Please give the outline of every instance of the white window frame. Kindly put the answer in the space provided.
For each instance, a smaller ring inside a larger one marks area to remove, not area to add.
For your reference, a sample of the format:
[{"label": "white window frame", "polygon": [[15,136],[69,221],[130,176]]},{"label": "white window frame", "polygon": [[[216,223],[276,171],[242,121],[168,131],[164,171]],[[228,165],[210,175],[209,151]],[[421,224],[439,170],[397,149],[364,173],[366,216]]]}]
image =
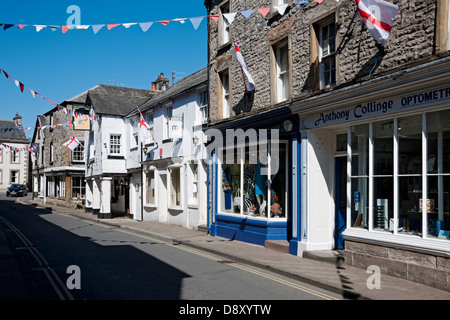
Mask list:
[{"label": "white window frame", "polygon": [[[10,170],[10,184],[20,184],[20,170]],[[17,173],[17,177],[15,177],[15,180],[17,181],[13,181],[13,172],[16,172]]]},{"label": "white window frame", "polygon": [[228,69],[226,69],[220,72],[219,71],[219,76],[221,88],[221,98],[220,96],[222,108],[222,118],[225,119],[229,118],[231,115],[231,104],[230,83],[230,74]]},{"label": "white window frame", "polygon": [[[109,136],[109,144],[110,150],[109,154],[112,155],[121,155],[122,153],[122,135],[120,134],[111,133]],[[113,137],[118,137],[118,139],[113,140]],[[118,151],[117,153],[117,149],[118,147]],[[118,144],[117,142],[118,140]]]},{"label": "white window frame", "polygon": [[[197,207],[199,203],[199,181],[198,177],[199,173],[199,164],[197,161],[193,160],[194,161],[190,161],[187,163],[188,171],[188,190],[189,194],[188,201],[188,205]],[[193,169],[196,168],[196,170]]]},{"label": "white window frame", "polygon": [[[157,170],[153,169],[151,169],[145,172],[145,199],[144,206],[149,207],[153,207],[153,208],[158,206],[158,197]],[[150,173],[153,173],[153,179],[154,183],[153,187],[154,191],[153,202],[155,203],[149,202],[148,201],[148,196],[147,196],[150,191],[151,187],[151,184],[149,180],[150,178]]]},{"label": "white window frame", "polygon": [[[85,158],[85,154],[84,141],[80,141],[80,143],[72,152],[72,162],[75,162],[84,163]],[[75,154],[81,151],[78,151],[76,150],[80,148],[82,148],[81,155],[82,155],[82,159],[75,159]]]},{"label": "white window frame", "polygon": [[[337,84],[336,53],[336,45],[337,25],[335,21],[326,19],[328,21],[319,25],[319,83],[320,89],[322,89],[334,86]],[[324,61],[326,60],[330,60],[334,62],[334,69],[325,70]],[[326,76],[331,77],[331,72],[334,72],[334,82],[330,82],[329,84],[325,84],[325,80]],[[325,51],[324,45],[324,30],[325,26],[327,29],[327,38],[326,43],[327,47]],[[330,38],[330,27],[334,23],[334,35]],[[330,45],[330,39],[334,39],[334,50],[331,50]]]},{"label": "white window frame", "polygon": [[219,46],[221,46],[229,43],[231,40],[229,25],[226,19],[223,15],[231,12],[231,6],[230,1],[223,3],[220,7],[220,11],[218,25],[219,34],[218,38],[219,42]]},{"label": "white window frame", "polygon": [[[290,99],[290,72],[289,49],[289,44],[287,40],[275,46],[276,68],[276,87],[277,85],[276,94],[276,101],[277,103],[285,101]],[[282,69],[281,63],[282,53],[282,49],[286,48],[286,69]]]},{"label": "white window frame", "polygon": [[[169,198],[168,204],[168,208],[171,209],[181,210],[183,207],[183,177],[182,166],[178,165],[174,166],[172,166],[168,168],[168,200]],[[179,204],[173,204],[172,201],[172,176],[173,170],[178,170],[179,172]]]},{"label": "white window frame", "polygon": [[[80,176],[72,176],[71,179],[71,193],[70,197],[73,199],[85,199],[86,193],[86,185],[84,181],[84,177]],[[74,182],[75,178],[80,179],[80,185],[75,185],[75,187],[80,189],[80,197],[75,197],[73,196],[74,190]]]},{"label": "white window frame", "polygon": [[200,96],[199,102],[200,118],[200,123],[202,124],[206,124],[208,119],[208,111],[207,106],[208,108],[208,103],[207,99],[208,97],[208,93],[206,89],[205,90],[201,90],[199,94]]},{"label": "white window frame", "polygon": [[50,145],[50,163],[53,163],[54,159],[54,151],[53,142],[51,142]]},{"label": "white window frame", "polygon": [[168,139],[171,137],[170,122],[173,116],[173,106],[171,105],[166,107],[165,108],[165,115],[164,113],[165,119],[165,128],[164,139]]}]

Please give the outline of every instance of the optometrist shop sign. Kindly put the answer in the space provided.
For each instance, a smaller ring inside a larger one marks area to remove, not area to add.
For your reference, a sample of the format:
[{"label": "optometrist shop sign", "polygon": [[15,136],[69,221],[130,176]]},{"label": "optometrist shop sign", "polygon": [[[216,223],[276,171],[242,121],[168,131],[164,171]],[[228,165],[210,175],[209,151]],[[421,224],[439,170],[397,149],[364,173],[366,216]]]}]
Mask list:
[{"label": "optometrist shop sign", "polygon": [[348,108],[323,112],[305,118],[304,127],[308,129],[315,128],[337,124],[355,120],[359,120],[375,116],[413,109],[423,107],[428,107],[437,103],[448,101],[450,103],[450,86],[437,89],[401,96],[390,99],[365,101],[361,103]]}]

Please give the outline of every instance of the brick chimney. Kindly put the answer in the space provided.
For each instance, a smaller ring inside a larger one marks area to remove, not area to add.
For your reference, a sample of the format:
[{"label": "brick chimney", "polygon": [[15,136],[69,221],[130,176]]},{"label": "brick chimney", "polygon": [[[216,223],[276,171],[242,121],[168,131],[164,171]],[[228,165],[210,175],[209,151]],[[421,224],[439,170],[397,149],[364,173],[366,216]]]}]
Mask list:
[{"label": "brick chimney", "polygon": [[163,75],[165,74],[161,72],[157,79],[153,82],[152,83],[152,90],[155,91],[164,91],[168,89],[169,87],[169,79]]}]

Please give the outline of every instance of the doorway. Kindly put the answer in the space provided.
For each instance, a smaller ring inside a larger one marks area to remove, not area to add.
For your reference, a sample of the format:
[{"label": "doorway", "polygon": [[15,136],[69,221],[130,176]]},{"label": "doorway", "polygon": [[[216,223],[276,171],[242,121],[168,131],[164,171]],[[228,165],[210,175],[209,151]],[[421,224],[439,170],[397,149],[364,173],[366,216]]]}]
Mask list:
[{"label": "doorway", "polygon": [[346,220],[347,198],[346,194],[347,184],[347,157],[345,156],[335,157],[335,196],[334,194],[335,202],[335,231],[334,235],[335,239],[335,249],[344,249],[344,239],[342,234],[346,228]]}]

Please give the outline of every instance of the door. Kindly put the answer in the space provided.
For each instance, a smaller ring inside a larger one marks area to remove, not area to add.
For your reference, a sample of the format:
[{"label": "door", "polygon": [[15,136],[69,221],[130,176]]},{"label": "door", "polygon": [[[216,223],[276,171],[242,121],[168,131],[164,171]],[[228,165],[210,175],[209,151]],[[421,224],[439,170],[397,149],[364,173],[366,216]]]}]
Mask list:
[{"label": "door", "polygon": [[335,235],[335,249],[344,249],[344,239],[342,234],[346,228],[346,211],[347,207],[346,203],[347,175],[347,159],[344,155],[344,157],[336,157],[335,160]]}]

